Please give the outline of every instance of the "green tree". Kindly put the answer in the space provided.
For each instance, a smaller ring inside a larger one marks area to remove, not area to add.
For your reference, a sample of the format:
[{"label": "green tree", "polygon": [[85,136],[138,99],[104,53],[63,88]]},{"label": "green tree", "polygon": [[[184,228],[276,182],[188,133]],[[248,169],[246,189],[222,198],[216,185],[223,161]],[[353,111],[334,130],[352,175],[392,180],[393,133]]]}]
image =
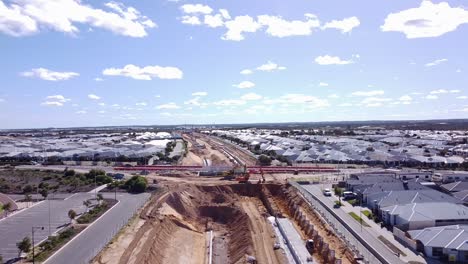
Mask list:
[{"label": "green tree", "polygon": [[73,210],[72,209],[68,211],[68,217],[70,218],[70,222],[71,224],[73,220],[73,218],[74,220],[77,215],[77,213]]},{"label": "green tree", "polygon": [[64,173],[65,177],[68,177],[75,176],[75,171],[73,170],[66,170]]},{"label": "green tree", "polygon": [[125,186],[128,191],[132,193],[141,193],[145,191],[146,191],[147,185],[147,180],[145,177],[139,176],[133,176],[133,177],[126,181]]},{"label": "green tree", "polygon": [[41,189],[39,192],[44,199],[46,199],[48,196],[48,189]]},{"label": "green tree", "polygon": [[103,195],[100,193],[98,193],[97,196],[97,200],[99,205],[100,205],[102,200],[103,200]]},{"label": "green tree", "polygon": [[265,155],[260,155],[258,159],[261,165],[263,166],[267,166],[271,165],[271,160],[272,162],[271,158]]},{"label": "green tree", "polygon": [[31,241],[29,237],[25,237],[25,238],[16,244],[17,247],[19,251],[18,256],[19,257],[20,257],[22,252],[28,253],[31,249]]},{"label": "green tree", "polygon": [[23,187],[23,192],[24,194],[28,194],[33,192],[33,187],[31,185],[27,185]]},{"label": "green tree", "polygon": [[86,206],[86,212],[88,212],[88,209],[91,204],[92,203],[88,200],[84,200],[86,201],[83,201],[83,205]]},{"label": "green tree", "polygon": [[5,212],[7,217],[9,212],[12,208],[12,206],[11,202],[9,202],[3,205],[3,209]]}]

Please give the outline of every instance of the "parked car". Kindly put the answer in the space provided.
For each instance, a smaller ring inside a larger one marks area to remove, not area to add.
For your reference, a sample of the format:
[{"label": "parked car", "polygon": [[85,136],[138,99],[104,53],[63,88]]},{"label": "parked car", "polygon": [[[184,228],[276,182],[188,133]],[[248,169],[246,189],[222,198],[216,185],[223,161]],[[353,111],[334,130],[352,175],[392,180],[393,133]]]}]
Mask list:
[{"label": "parked car", "polygon": [[323,190],[324,197],[325,196],[332,196],[332,193],[330,189],[327,188]]}]

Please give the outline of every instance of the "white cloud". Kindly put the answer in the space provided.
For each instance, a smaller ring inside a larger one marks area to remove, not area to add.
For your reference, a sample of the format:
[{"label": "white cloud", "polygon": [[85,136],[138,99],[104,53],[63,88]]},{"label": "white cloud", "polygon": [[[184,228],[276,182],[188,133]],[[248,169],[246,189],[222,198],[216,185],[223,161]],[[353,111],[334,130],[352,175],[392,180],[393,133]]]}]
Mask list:
[{"label": "white cloud", "polygon": [[457,73],[461,73],[461,69],[457,69],[456,72]]},{"label": "white cloud", "polygon": [[163,104],[156,107],[156,109],[178,109],[181,107],[176,104],[172,102],[171,103]]},{"label": "white cloud", "polygon": [[404,95],[399,98],[400,101],[404,101],[408,102],[413,100],[411,96],[408,95]]},{"label": "white cloud", "polygon": [[212,28],[215,28],[220,27],[224,25],[223,16],[220,14],[217,14],[213,15],[205,15],[204,20],[204,24]]},{"label": "white cloud", "polygon": [[434,3],[424,0],[419,7],[405,10],[396,13],[392,13],[387,16],[384,23],[381,27],[381,30],[385,32],[394,31],[404,33],[408,39],[414,38],[437,37],[449,32],[454,31],[462,24],[468,23],[468,11],[460,7],[452,7],[446,2]]},{"label": "white cloud", "polygon": [[338,105],[340,107],[350,107],[354,105],[350,103],[343,103]]},{"label": "white cloud", "polygon": [[252,82],[248,81],[244,81],[240,83],[232,86],[242,89],[248,89],[253,87],[256,85]]},{"label": "white cloud", "polygon": [[361,104],[367,107],[376,107],[383,106],[383,103],[392,101],[392,99],[388,98],[371,97],[367,97],[361,101]]},{"label": "white cloud", "polygon": [[360,21],[357,17],[353,16],[354,17],[345,18],[342,20],[333,20],[329,22],[328,22],[321,28],[325,29],[332,28],[340,30],[343,33],[347,33],[352,31],[352,29],[360,25]]},{"label": "white cloud", "polygon": [[24,72],[21,73],[22,76],[27,77],[34,77],[49,81],[59,81],[68,80],[74,77],[80,76],[79,75],[79,74],[75,72],[58,72],[43,68],[35,68],[30,71]]},{"label": "white cloud", "polygon": [[460,93],[461,91],[462,90],[455,89],[451,90],[439,89],[438,90],[434,90],[429,93],[432,94],[440,94],[455,93]]},{"label": "white cloud", "polygon": [[0,103],[2,103],[6,101],[5,99],[1,98],[0,99]]},{"label": "white cloud", "polygon": [[147,106],[147,103],[145,102],[139,102],[134,105],[138,106]]},{"label": "white cloud", "polygon": [[285,95],[280,97],[279,103],[286,105],[304,104],[306,107],[311,108],[320,108],[326,107],[330,106],[328,100],[319,98],[318,97],[301,94],[287,94]]},{"label": "white cloud", "polygon": [[230,100],[221,100],[213,103],[214,105],[219,106],[237,106],[244,105],[247,103],[243,100],[232,99]]},{"label": "white cloud", "polygon": [[428,95],[424,98],[431,100],[439,99],[438,98],[438,96],[436,95],[431,94],[429,95]]},{"label": "white cloud", "polygon": [[75,34],[79,32],[78,24],[81,24],[92,27],[105,29],[120,35],[132,37],[143,37],[147,36],[146,30],[157,26],[154,22],[145,16],[141,15],[139,11],[132,7],[127,7],[120,3],[110,2],[105,4],[107,11],[84,4],[81,1],[71,0],[49,1],[45,0],[13,0],[13,4],[7,5],[0,1],[0,32],[16,37],[34,34],[43,29],[48,29],[71,34]]},{"label": "white cloud", "polygon": [[61,103],[65,103],[66,102],[71,101],[71,99],[66,98],[62,95],[50,95],[52,96],[48,96],[47,95],[46,100],[51,101],[56,101]]},{"label": "white cloud", "polygon": [[327,97],[329,98],[333,98],[334,99],[339,98],[339,95],[335,94],[332,94]]},{"label": "white cloud", "polygon": [[259,100],[263,98],[262,96],[255,93],[248,93],[242,96],[241,97],[242,100],[250,101],[253,100]]},{"label": "white cloud", "polygon": [[207,92],[203,92],[199,91],[201,92],[196,92],[192,93],[192,96],[206,96],[209,94]]},{"label": "white cloud", "polygon": [[181,70],[175,67],[148,66],[141,68],[132,64],[128,64],[123,68],[110,68],[103,70],[102,74],[110,76],[123,76],[131,78],[138,80],[150,80],[154,77],[162,79],[182,79],[183,73]]},{"label": "white cloud", "polygon": [[63,106],[63,103],[55,101],[46,101],[42,103],[41,104],[41,105],[46,106]]},{"label": "white cloud", "polygon": [[228,11],[229,10],[224,9],[220,9],[219,12],[222,16],[224,19],[231,19],[231,17]]},{"label": "white cloud", "polygon": [[299,20],[294,20],[290,21],[286,20],[279,16],[275,16],[265,15],[258,16],[258,23],[261,25],[266,27],[266,33],[272,36],[282,38],[282,37],[297,36],[306,36],[312,34],[314,28],[320,28],[320,23],[317,17],[309,14],[304,16],[307,18],[303,21]]},{"label": "white cloud", "polygon": [[77,114],[87,114],[87,111],[85,110],[80,110],[78,111],[74,112]]},{"label": "white cloud", "polygon": [[246,32],[254,33],[255,32],[262,27],[261,26],[261,25],[255,21],[252,17],[251,17],[247,15],[243,16],[238,16],[231,20],[225,22],[225,27],[227,28],[227,32],[221,38],[225,40],[240,41],[244,39],[243,33]]},{"label": "white cloud", "polygon": [[328,87],[329,85],[329,84],[325,82],[321,82],[320,81],[319,86],[324,87]]},{"label": "white cloud", "polygon": [[315,62],[320,65],[344,65],[354,63],[354,61],[350,60],[343,60],[336,56],[332,56],[327,55],[323,56],[319,56],[315,58]]},{"label": "white cloud", "polygon": [[267,72],[279,70],[284,70],[287,68],[283,66],[280,66],[274,62],[268,61],[267,63],[260,66],[256,68],[257,70],[262,71],[267,71]]},{"label": "white cloud", "polygon": [[98,96],[94,94],[88,94],[88,98],[92,100],[99,100],[102,99]]},{"label": "white cloud", "polygon": [[196,16],[183,16],[181,19],[181,20],[183,24],[196,25],[201,25],[201,23],[200,19]]},{"label": "white cloud", "polygon": [[457,99],[468,99],[468,96],[459,96],[457,97],[455,98]]},{"label": "white cloud", "polygon": [[384,91],[382,90],[372,90],[370,91],[357,91],[352,93],[351,95],[354,96],[370,97],[372,96],[383,95],[384,93]]},{"label": "white cloud", "polygon": [[241,71],[240,74],[247,75],[248,75],[253,73],[253,71],[249,69],[245,69]]},{"label": "white cloud", "polygon": [[444,62],[446,62],[449,60],[445,59],[438,59],[436,60],[425,64],[426,67],[430,67],[438,65]]},{"label": "white cloud", "polygon": [[96,80],[94,81],[100,82],[105,80],[103,79],[98,77],[93,79]]},{"label": "white cloud", "polygon": [[184,13],[189,14],[208,14],[212,13],[213,9],[207,5],[199,4],[185,4],[181,6],[181,9]]}]

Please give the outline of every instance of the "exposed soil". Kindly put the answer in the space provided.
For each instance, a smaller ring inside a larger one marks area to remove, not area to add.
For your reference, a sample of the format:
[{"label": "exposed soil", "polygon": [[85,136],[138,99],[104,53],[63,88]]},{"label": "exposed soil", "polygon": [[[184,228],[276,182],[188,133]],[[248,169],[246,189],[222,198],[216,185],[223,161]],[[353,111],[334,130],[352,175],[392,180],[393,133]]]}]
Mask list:
[{"label": "exposed soil", "polygon": [[[181,182],[167,183],[167,189],[171,191],[153,198],[140,213],[140,219],[131,223],[129,230],[123,231],[123,235],[117,239],[115,244],[123,244],[116,246],[109,246],[94,263],[98,264],[111,263],[149,263],[161,264],[166,263],[203,264],[208,262],[209,230],[214,232],[213,247],[213,264],[232,263],[236,264],[247,263],[248,257],[255,257],[258,263],[278,264],[287,262],[284,251],[272,249],[274,244],[278,239],[272,227],[267,218],[272,215],[279,216],[289,216],[301,233],[304,239],[308,238],[306,233],[295,219],[288,208],[288,201],[292,196],[295,201],[299,199],[292,189],[278,184],[244,184],[204,185]],[[319,229],[322,236],[332,249],[336,250],[336,256],[342,258],[343,263],[350,263],[346,257],[347,249],[343,243],[315,216],[314,226]],[[317,252],[315,258],[321,262],[325,262]],[[313,211],[308,211],[312,220],[314,215]]]}]

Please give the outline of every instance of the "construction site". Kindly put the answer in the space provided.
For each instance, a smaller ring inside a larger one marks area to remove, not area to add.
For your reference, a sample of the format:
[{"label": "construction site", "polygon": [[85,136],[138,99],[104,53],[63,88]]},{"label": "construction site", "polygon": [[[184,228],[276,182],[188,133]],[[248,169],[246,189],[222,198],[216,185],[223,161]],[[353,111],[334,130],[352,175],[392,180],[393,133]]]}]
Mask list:
[{"label": "construction site", "polygon": [[[320,214],[313,210],[301,194],[278,175],[297,173],[300,168],[266,168],[257,165],[255,157],[246,151],[215,138],[196,135],[183,135],[188,147],[186,156],[178,166],[148,166],[114,169],[131,171],[146,170],[148,180],[158,184],[159,190],[132,220],[94,260],[95,264],[126,263],[197,263],[203,264],[249,263],[355,263],[356,256],[343,240],[338,237]],[[222,175],[210,176],[200,176],[200,170],[205,167],[225,168]],[[303,167],[301,174],[320,169],[313,167]]]}]

